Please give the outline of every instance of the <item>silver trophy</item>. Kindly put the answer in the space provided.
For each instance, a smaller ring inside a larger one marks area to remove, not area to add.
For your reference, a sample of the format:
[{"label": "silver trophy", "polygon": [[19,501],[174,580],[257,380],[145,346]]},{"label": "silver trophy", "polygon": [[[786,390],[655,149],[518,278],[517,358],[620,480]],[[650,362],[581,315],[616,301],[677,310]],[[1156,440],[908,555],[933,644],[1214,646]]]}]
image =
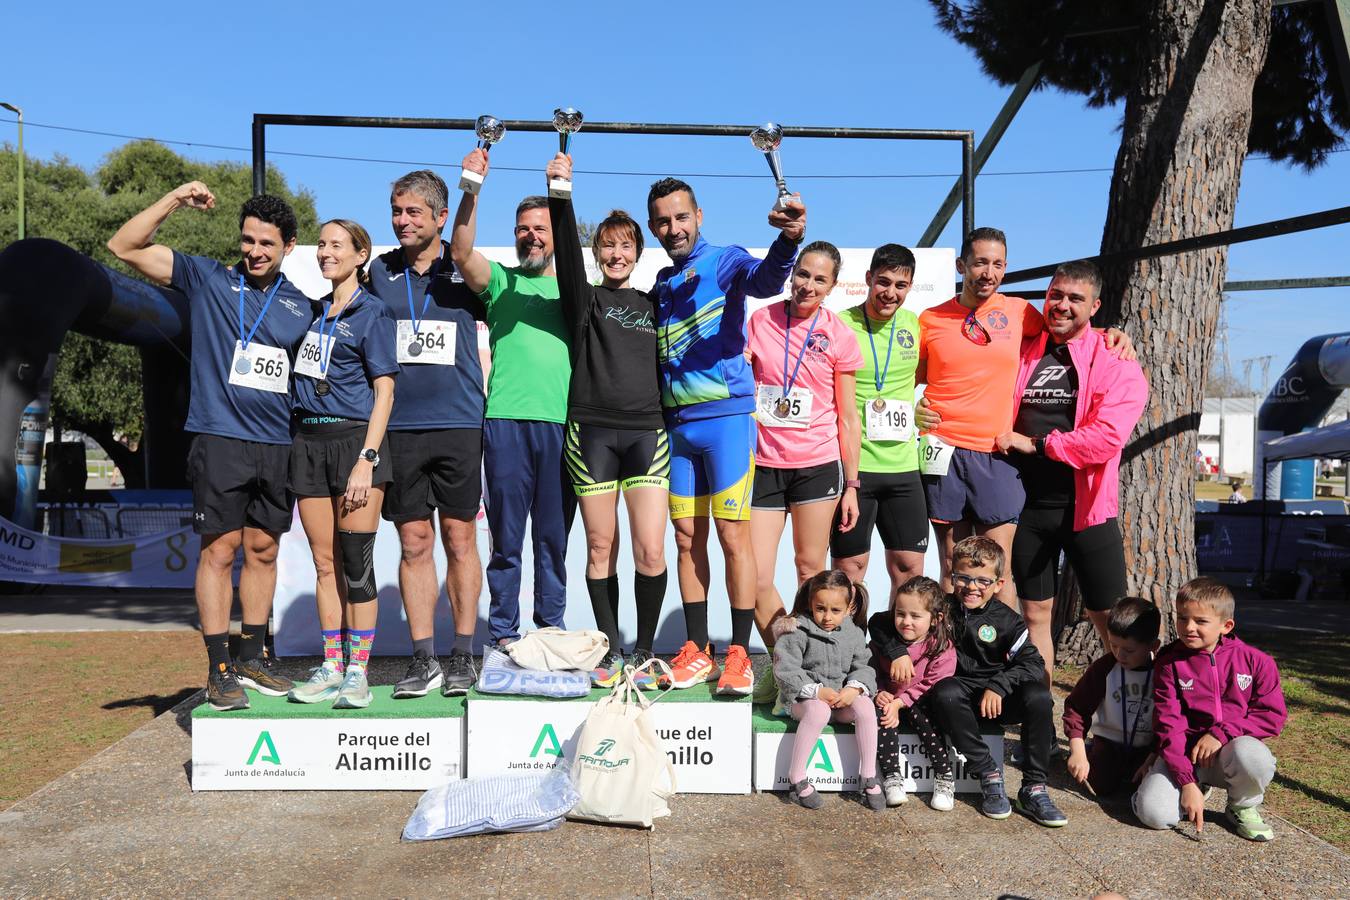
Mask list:
[{"label": "silver trophy", "polygon": [[[581,112],[571,107],[554,109],[553,125],[559,136],[560,153],[569,154],[571,136],[582,128],[583,116]],[[572,181],[554,178],[548,182],[548,193],[550,197],[560,199],[570,199],[572,192]]]},{"label": "silver trophy", "polygon": [[763,152],[777,186],[778,194],[774,207],[778,211],[787,210],[788,201],[792,199],[783,178],[778,150],[783,138],[783,129],[779,124],[768,123],[752,131],[750,137],[755,147]]},{"label": "silver trophy", "polygon": [[[505,129],[504,122],[491,115],[478,116],[475,126],[475,132],[479,140],[477,146],[485,151],[489,151],[491,146],[502,139]],[[478,195],[484,180],[484,176],[466,169],[462,169],[459,184],[459,190],[474,195]]]}]

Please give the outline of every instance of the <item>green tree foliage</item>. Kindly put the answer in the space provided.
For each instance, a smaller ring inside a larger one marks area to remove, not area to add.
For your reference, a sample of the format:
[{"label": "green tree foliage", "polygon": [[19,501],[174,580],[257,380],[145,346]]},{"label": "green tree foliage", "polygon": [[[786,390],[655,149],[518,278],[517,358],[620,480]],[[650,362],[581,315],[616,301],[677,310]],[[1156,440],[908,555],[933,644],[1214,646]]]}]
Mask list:
[{"label": "green tree foliage", "polygon": [[[196,179],[208,184],[218,199],[215,211],[171,216],[160,230],[156,240],[183,252],[233,262],[239,255],[237,209],[252,193],[251,171],[245,164],[188,160],[155,141],[134,141],[112,152],[95,172],[89,173],[59,155],[50,161],[27,158],[25,172],[26,236],[58,239],[101,263],[134,275],[107,251],[106,242],[122,223],[178,185]],[[140,478],[138,443],[143,429],[141,357],[137,348],[89,338],[71,331],[62,346],[53,387],[52,414],[56,427],[83,432],[98,441],[118,464],[132,487]],[[8,144],[0,149],[0,245],[7,245],[17,237],[17,153]],[[299,243],[315,243],[319,226],[313,196],[303,190],[292,192],[278,169],[268,167],[266,190],[291,202],[299,223]]]},{"label": "green tree foliage", "polygon": [[[1039,85],[1084,95],[1091,107],[1109,106],[1124,100],[1140,72],[1141,31],[1151,0],[1102,0],[1090,4],[1077,0],[980,0],[976,2],[930,0],[940,25],[976,55],[986,73],[1003,85],[1015,84],[1029,64],[1043,60]],[[1341,146],[1350,126],[1350,102],[1336,68],[1332,30],[1322,3],[1303,3],[1276,7],[1272,12],[1268,56],[1253,90],[1249,151],[1310,168],[1322,163],[1330,151]]]}]

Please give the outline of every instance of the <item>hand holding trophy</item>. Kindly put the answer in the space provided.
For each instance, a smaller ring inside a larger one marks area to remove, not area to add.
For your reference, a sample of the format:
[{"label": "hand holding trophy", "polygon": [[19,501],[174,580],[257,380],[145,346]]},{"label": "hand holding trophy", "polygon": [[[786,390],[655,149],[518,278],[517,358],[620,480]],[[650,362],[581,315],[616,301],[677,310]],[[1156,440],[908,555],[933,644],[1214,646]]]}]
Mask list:
[{"label": "hand holding trophy", "polygon": [[[571,135],[580,130],[583,122],[583,116],[581,112],[571,107],[554,109],[553,125],[559,134],[559,152],[565,156],[569,153]],[[556,199],[570,199],[572,192],[572,183],[570,179],[553,178],[548,181],[548,195]]]},{"label": "hand holding trophy", "polygon": [[[475,132],[479,140],[477,146],[486,154],[492,145],[501,140],[504,134],[505,126],[499,119],[490,115],[478,116],[475,127]],[[459,190],[474,195],[478,195],[484,180],[484,174],[467,168],[462,168],[459,184]]]},{"label": "hand holding trophy", "polygon": [[750,135],[751,140],[755,147],[763,152],[777,186],[778,196],[773,209],[780,212],[788,210],[788,202],[793,198],[786,186],[782,173],[778,149],[783,139],[783,131],[780,125],[773,123],[768,123],[753,130]]}]

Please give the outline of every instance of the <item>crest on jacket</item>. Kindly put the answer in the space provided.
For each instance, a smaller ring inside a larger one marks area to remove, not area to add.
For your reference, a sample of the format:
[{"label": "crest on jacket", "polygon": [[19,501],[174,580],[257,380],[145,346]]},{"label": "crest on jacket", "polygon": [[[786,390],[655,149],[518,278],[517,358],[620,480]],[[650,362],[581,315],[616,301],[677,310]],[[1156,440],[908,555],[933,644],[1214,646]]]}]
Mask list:
[{"label": "crest on jacket", "polygon": [[1194,678],[1190,679],[1178,679],[1179,685],[1179,689],[1182,691],[1192,691],[1194,686]]},{"label": "crest on jacket", "polygon": [[1239,689],[1245,691],[1249,689],[1252,683],[1252,677],[1250,674],[1236,673],[1236,679]]}]

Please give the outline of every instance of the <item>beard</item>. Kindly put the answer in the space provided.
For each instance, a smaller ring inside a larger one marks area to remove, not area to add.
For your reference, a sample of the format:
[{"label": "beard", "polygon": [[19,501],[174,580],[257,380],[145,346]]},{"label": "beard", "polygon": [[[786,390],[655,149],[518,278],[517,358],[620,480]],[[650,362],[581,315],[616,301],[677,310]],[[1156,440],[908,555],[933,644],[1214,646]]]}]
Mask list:
[{"label": "beard", "polygon": [[517,243],[516,250],[519,267],[529,275],[538,275],[545,271],[552,263],[554,254],[538,251],[532,254],[530,249],[525,243]]}]

